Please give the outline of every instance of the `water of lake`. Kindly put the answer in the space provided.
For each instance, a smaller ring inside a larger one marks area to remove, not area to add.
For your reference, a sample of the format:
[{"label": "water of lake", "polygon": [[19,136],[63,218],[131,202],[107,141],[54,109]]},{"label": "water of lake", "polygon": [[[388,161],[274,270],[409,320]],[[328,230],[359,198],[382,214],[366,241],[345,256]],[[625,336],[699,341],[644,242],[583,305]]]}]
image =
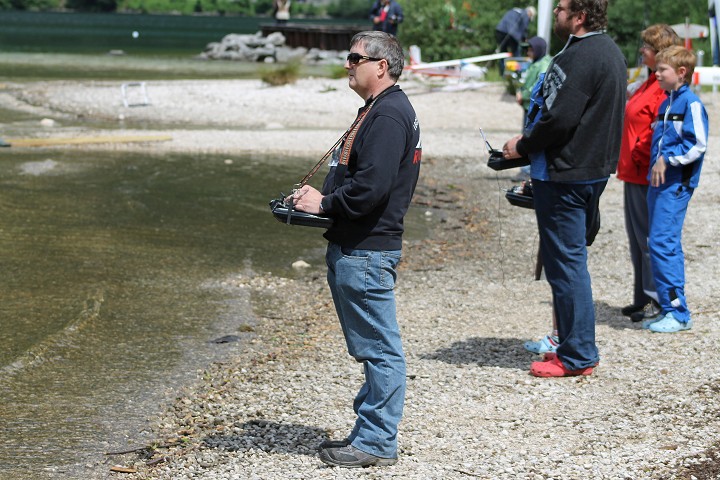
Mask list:
[{"label": "water of lake", "polygon": [[69,151],[23,152],[19,150],[0,152],[0,405],[4,433],[0,442],[0,470],[5,478],[83,478],[81,466],[97,459],[100,452],[125,448],[128,441],[141,442],[145,417],[156,409],[166,389],[195,377],[197,369],[242,347],[242,343],[214,344],[209,341],[225,335],[247,336],[243,329],[255,322],[245,290],[225,286],[224,281],[251,269],[293,276],[289,264],[300,257],[317,266],[323,264],[321,230],[284,226],[271,217],[267,204],[271,195],[297,180],[280,162],[266,158],[199,157],[178,155],[150,156]]}]

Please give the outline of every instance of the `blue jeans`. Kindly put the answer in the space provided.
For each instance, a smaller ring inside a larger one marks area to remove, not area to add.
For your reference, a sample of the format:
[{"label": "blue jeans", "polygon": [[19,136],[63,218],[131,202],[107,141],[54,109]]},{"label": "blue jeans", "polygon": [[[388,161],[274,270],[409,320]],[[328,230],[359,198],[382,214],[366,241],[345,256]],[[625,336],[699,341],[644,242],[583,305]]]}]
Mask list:
[{"label": "blue jeans", "polygon": [[599,213],[599,200],[608,180],[591,184],[575,184],[541,181],[533,181],[534,204],[539,230],[541,256],[547,279],[551,287],[560,343],[557,350],[558,357],[568,369],[575,370],[594,366],[600,360],[595,341],[595,316],[590,275],[587,266],[586,234]]},{"label": "blue jeans", "polygon": [[354,447],[366,453],[385,458],[397,457],[397,430],[403,411],[406,383],[406,369],[399,328],[396,319],[394,288],[397,275],[396,269],[401,257],[401,251],[378,251],[346,249],[329,242],[326,255],[328,270],[327,277],[336,310],[350,355],[363,364],[365,380],[356,397],[353,406],[357,418],[354,428],[348,437]]},{"label": "blue jeans", "polygon": [[658,297],[663,313],[672,312],[674,318],[680,322],[687,323],[691,316],[684,293],[685,279],[685,260],[681,241],[683,225],[689,202],[695,189],[679,184],[668,184],[660,187],[649,187],[647,196],[650,226],[649,231],[649,254]]}]

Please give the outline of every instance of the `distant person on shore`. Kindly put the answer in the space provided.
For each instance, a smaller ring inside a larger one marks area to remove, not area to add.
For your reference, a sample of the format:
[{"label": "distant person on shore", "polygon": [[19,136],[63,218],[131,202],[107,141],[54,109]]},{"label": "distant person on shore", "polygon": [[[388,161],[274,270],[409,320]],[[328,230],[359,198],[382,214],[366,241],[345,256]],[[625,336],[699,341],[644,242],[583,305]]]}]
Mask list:
[{"label": "distant person on shore", "polygon": [[398,26],[404,19],[402,7],[394,0],[376,0],[370,12],[370,18],[373,23],[373,30],[380,31],[396,36],[397,34]]},{"label": "distant person on shore", "polygon": [[683,225],[689,202],[698,184],[708,140],[708,116],[705,107],[689,86],[696,63],[696,56],[692,51],[680,46],[671,46],[656,54],[656,77],[661,88],[667,92],[667,97],[660,107],[653,134],[650,160],[649,187],[648,191],[649,235],[648,243],[653,276],[662,313],[655,318],[643,321],[643,327],[658,333],[671,333],[692,329],[692,320],[685,295],[685,260],[681,240]]},{"label": "distant person on shore", "polygon": [[647,199],[649,181],[648,177],[653,129],[660,105],[667,97],[657,80],[655,73],[657,52],[673,45],[682,45],[682,40],[670,26],[665,24],[655,24],[642,31],[640,36],[643,43],[639,51],[643,63],[649,70],[649,78],[637,88],[630,97],[626,105],[622,140],[619,160],[617,168],[617,178],[623,182],[623,191],[625,226],[633,272],[632,302],[621,309],[622,314],[629,317],[634,322],[640,322],[655,317],[661,313],[651,267],[648,246],[649,218]]},{"label": "distant person on shore", "polygon": [[290,12],[291,0],[274,0],[273,5],[273,15],[277,24],[284,24],[288,22],[290,18]]},{"label": "distant person on shore", "polygon": [[[527,38],[527,34],[530,22],[535,18],[537,12],[534,6],[529,6],[523,9],[521,8],[513,8],[507,11],[497,25],[495,31],[495,35],[497,44],[496,53],[509,52],[515,57],[521,56],[521,43]],[[499,61],[499,72],[502,77],[504,73],[504,60]]]},{"label": "distant person on shore", "polygon": [[534,206],[539,230],[541,257],[547,280],[551,287],[559,341],[555,354],[546,354],[544,360],[531,363],[530,374],[540,377],[557,377],[590,375],[600,359],[595,339],[595,314],[590,275],[587,264],[588,235],[599,213],[600,197],[618,161],[626,96],[627,71],[625,58],[619,48],[606,33],[608,0],[560,0],[554,9],[554,33],[567,43],[553,59],[545,75],[542,87],[543,106],[540,119],[530,131],[510,139],[503,147],[504,158],[517,158],[544,152],[544,164],[531,164]]},{"label": "distant person on shore", "polygon": [[321,192],[307,185],[292,195],[296,209],[312,213],[323,213],[333,218],[334,223],[323,236],[329,241],[326,254],[327,279],[349,354],[363,365],[365,380],[354,401],[353,408],[357,416],[353,429],[344,440],[325,440],[320,446],[320,459],[326,464],[344,467],[388,466],[396,463],[398,454],[398,426],[403,412],[406,383],[406,364],[397,320],[394,290],[401,253],[405,217],[418,180],[421,158],[420,129],[416,114],[405,93],[396,84],[404,67],[404,53],[396,37],[384,32],[359,32],[353,37],[345,66],[349,76],[349,86],[366,102],[334,154]]}]

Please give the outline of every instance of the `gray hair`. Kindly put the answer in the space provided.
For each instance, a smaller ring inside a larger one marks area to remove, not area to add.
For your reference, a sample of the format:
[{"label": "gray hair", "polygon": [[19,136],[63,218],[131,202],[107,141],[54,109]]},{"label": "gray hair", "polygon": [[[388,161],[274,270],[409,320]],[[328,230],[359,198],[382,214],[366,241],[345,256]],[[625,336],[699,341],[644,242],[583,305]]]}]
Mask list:
[{"label": "gray hair", "polygon": [[396,37],[381,31],[363,31],[354,35],[351,41],[350,48],[359,44],[370,57],[386,59],[388,66],[388,72],[391,78],[398,80],[402,73],[404,65],[404,56],[402,48]]}]

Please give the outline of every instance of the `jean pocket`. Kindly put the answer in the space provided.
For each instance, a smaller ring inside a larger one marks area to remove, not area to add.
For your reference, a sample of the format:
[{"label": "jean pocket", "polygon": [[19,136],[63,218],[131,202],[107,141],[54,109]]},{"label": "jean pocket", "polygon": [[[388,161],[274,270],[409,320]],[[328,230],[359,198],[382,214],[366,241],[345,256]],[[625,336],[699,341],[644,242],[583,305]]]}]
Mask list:
[{"label": "jean pocket", "polygon": [[380,284],[384,287],[393,290],[397,279],[397,266],[400,260],[401,256],[397,254],[388,252],[382,252],[381,256],[380,271]]}]

